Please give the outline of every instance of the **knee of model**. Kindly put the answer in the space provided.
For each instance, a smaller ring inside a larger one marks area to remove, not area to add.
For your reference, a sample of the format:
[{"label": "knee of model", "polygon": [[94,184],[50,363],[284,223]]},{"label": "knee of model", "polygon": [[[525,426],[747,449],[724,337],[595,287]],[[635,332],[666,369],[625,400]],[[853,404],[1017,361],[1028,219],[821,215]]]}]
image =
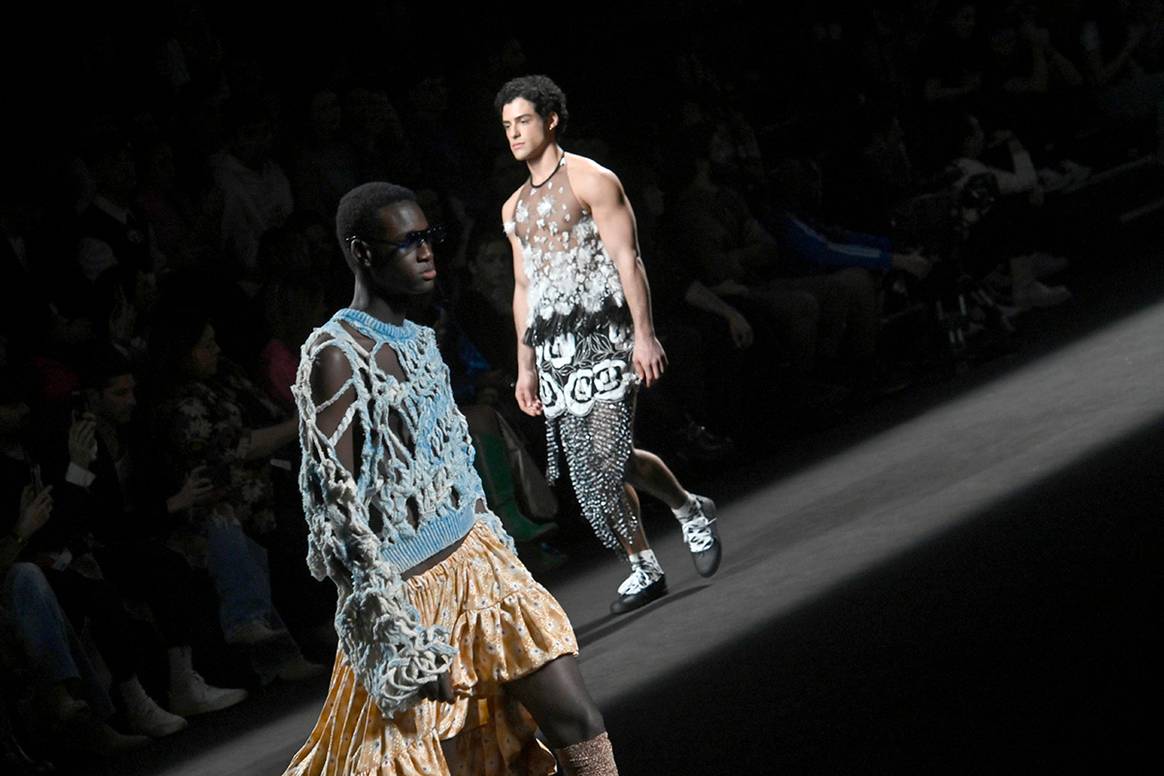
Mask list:
[{"label": "knee of model", "polygon": [[538,720],[543,732],[555,749],[591,739],[605,731],[605,724],[601,712],[592,702],[578,702],[556,709],[550,720]]}]

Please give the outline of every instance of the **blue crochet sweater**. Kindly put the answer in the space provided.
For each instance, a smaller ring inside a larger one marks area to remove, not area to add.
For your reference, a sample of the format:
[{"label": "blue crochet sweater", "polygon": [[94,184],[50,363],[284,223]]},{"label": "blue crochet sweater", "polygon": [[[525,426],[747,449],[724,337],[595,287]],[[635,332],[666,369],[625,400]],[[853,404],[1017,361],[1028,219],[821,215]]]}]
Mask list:
[{"label": "blue crochet sweater", "polygon": [[[421,623],[416,609],[407,600],[400,574],[456,542],[468,533],[475,521],[482,520],[512,549],[512,541],[495,515],[475,508],[485,502],[481,482],[473,466],[473,450],[465,419],[453,402],[448,369],[439,354],[434,331],[407,321],[397,327],[356,310],[343,309],[310,335],[304,345],[293,391],[298,408],[302,461],[300,483],[309,530],[307,563],[317,580],[329,575],[340,589],[335,622],[341,645],[356,676],[387,717],[416,704],[418,688],[446,671],[455,652],[444,629]],[[330,397],[317,404],[312,395],[311,374],[317,358],[326,348],[337,348],[351,367],[351,377]],[[358,472],[349,471],[339,460],[335,443],[355,423],[361,431]],[[348,403],[342,420],[330,434],[318,428],[318,413],[339,400]],[[407,379],[401,381],[376,366],[376,354],[386,346],[395,353]],[[341,323],[371,340],[370,349],[359,344]],[[404,431],[399,437],[388,424],[391,415],[399,419]],[[377,531],[369,524],[371,511],[382,517]],[[417,520],[415,528],[408,518],[410,501]]]}]

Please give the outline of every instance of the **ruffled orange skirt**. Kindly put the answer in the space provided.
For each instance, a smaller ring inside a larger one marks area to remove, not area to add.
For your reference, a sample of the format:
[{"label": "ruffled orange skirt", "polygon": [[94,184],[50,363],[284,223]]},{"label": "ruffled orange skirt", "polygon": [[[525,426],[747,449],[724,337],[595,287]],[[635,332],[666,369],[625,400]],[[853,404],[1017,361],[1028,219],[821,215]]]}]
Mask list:
[{"label": "ruffled orange skirt", "polygon": [[440,624],[449,630],[452,643],[458,650],[449,673],[457,699],[450,703],[426,701],[387,720],[369,699],[341,651],[337,655],[329,689],[321,715],[304,746],[297,753],[283,776],[422,776],[484,774],[491,776],[545,776],[555,771],[554,758],[535,736],[536,724],[524,707],[504,692],[505,683],[529,674],[557,657],[577,653],[577,642],[566,614],[552,597],[485,525],[477,522],[457,551],[432,568],[405,581],[406,591],[423,622]]}]

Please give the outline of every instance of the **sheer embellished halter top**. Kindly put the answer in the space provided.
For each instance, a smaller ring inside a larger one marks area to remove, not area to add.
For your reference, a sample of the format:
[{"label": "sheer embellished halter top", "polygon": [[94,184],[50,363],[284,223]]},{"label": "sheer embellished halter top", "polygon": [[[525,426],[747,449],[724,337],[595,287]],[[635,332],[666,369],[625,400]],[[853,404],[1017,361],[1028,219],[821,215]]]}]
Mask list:
[{"label": "sheer embellished halter top", "polygon": [[617,268],[605,250],[592,214],[583,207],[570,185],[568,171],[569,154],[564,153],[553,173],[538,184],[528,180],[519,191],[512,221],[505,222],[505,231],[516,236],[523,253],[523,267],[528,286],[525,342],[532,345],[567,331],[582,335],[616,322],[629,324],[631,319],[623,294]]}]

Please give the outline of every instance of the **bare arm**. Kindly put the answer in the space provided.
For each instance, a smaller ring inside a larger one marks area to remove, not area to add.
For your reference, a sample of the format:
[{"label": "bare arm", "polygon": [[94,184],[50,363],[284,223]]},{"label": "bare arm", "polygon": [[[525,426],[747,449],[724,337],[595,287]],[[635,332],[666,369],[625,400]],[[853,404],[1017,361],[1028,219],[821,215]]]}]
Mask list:
[{"label": "bare arm", "polygon": [[1092,82],[1096,85],[1105,85],[1117,77],[1130,62],[1143,37],[1143,28],[1135,27],[1129,29],[1125,45],[1115,57],[1109,61],[1104,60],[1099,32],[1093,21],[1085,25],[1084,36],[1085,60]]},{"label": "bare arm", "polygon": [[685,301],[693,307],[716,315],[722,318],[727,322],[732,340],[737,348],[747,348],[752,344],[754,336],[753,330],[747,320],[737,309],[726,302],[696,279],[689,284],[684,296]]},{"label": "bare arm", "polygon": [[[350,382],[354,369],[346,356],[336,347],[324,347],[316,354],[310,376],[313,413],[307,413],[306,440],[304,457],[319,455],[320,436],[334,440],[334,461],[323,453],[321,492],[316,513],[308,516],[315,548],[309,547],[309,561],[322,540],[335,545],[334,536],[342,537],[343,551],[329,550],[324,555],[328,573],[342,590],[336,618],[341,642],[363,684],[385,713],[408,707],[421,698],[452,700],[453,694],[447,671],[455,650],[446,643],[449,634],[441,628],[423,625],[404,594],[399,572],[379,557],[379,543],[367,521],[367,504],[357,496],[355,485],[362,462],[357,460],[354,438],[357,415],[338,433],[353,402],[364,399]],[[371,643],[366,640],[367,633],[377,635]]]},{"label": "bare arm", "polygon": [[[528,312],[528,279],[525,274],[523,255],[519,241],[514,233],[509,233],[508,237],[512,251],[514,280],[513,315],[515,328],[518,372],[515,387],[515,398],[520,409],[528,415],[535,416],[541,413],[542,407],[538,397],[538,388],[536,355],[532,347],[525,343],[526,324]],[[503,224],[512,222],[517,196],[516,192],[505,204],[502,209]]]},{"label": "bare arm", "polygon": [[962,85],[955,87],[943,87],[941,78],[937,77],[927,78],[923,88],[923,94],[926,101],[930,103],[937,103],[960,98],[977,92],[981,86],[981,76],[976,74],[972,76]]},{"label": "bare arm", "polygon": [[655,334],[648,281],[639,250],[636,224],[633,210],[617,177],[612,172],[591,164],[581,165],[581,174],[571,174],[571,184],[593,216],[606,251],[618,270],[621,285],[635,328],[634,362],[635,370],[648,387],[661,376],[666,366],[666,356]]},{"label": "bare arm", "polygon": [[1049,85],[1049,71],[1046,46],[1038,31],[1028,26],[1023,29],[1024,36],[1031,46],[1032,56],[1031,70],[1028,75],[1009,79],[1003,84],[1003,90],[1010,94],[1046,93]]},{"label": "bare arm", "polygon": [[293,442],[297,435],[298,422],[295,417],[277,424],[259,429],[255,429],[250,432],[249,441],[244,457],[245,460],[255,460],[268,457],[281,448]]}]

